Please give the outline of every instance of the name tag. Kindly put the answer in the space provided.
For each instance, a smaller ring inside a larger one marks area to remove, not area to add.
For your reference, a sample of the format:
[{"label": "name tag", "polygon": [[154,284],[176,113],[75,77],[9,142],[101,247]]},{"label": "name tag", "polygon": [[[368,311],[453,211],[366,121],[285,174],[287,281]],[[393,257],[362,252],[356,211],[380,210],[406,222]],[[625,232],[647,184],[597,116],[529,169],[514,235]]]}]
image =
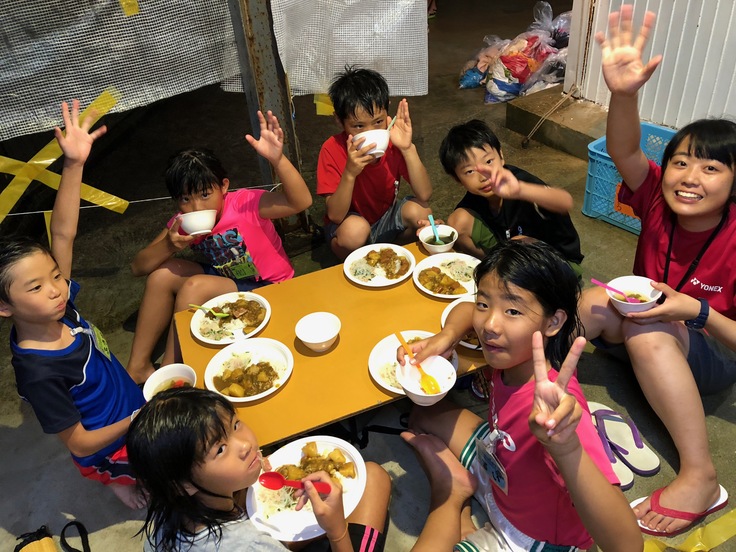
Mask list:
[{"label": "name tag", "polygon": [[484,442],[476,438],[476,448],[478,456],[478,460],[481,467],[495,486],[505,494],[508,495],[508,477],[505,469],[495,453],[497,438],[493,439],[493,434],[491,434],[492,439],[488,448]]},{"label": "name tag", "polygon": [[89,326],[92,331],[90,334],[95,348],[103,354],[109,361],[111,358],[111,353],[109,347],[105,338],[101,331],[97,327],[90,323]]}]

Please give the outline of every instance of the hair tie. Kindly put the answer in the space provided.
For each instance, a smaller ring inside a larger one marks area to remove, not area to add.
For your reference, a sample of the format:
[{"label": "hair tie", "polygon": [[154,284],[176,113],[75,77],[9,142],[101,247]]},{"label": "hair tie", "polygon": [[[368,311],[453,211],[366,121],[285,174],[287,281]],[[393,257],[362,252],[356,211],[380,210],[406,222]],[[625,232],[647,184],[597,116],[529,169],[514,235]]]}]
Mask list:
[{"label": "hair tie", "polygon": [[344,539],[348,533],[348,529],[349,527],[347,521],[346,522],[346,526],[345,530],[342,535],[338,538],[337,539],[329,538],[328,536],[328,540],[331,542],[336,543]]}]

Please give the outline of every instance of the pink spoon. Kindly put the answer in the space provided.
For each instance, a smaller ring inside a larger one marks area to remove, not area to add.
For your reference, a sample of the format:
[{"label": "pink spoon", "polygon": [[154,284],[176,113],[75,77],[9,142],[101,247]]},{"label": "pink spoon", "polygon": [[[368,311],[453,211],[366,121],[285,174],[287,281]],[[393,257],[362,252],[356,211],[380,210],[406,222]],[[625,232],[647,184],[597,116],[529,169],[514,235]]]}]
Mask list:
[{"label": "pink spoon", "polygon": [[[271,490],[280,490],[282,487],[287,486],[297,489],[304,489],[304,483],[301,481],[288,480],[278,472],[272,471],[270,472],[263,472],[259,477],[259,483],[264,487]],[[312,482],[316,490],[321,494],[329,494],[331,490],[330,484],[325,482]]]},{"label": "pink spoon", "polygon": [[641,303],[642,301],[636,298],[630,297],[624,293],[604,283],[593,278],[591,278],[591,282],[594,284],[604,288],[612,292],[620,295],[624,297],[628,303]]}]

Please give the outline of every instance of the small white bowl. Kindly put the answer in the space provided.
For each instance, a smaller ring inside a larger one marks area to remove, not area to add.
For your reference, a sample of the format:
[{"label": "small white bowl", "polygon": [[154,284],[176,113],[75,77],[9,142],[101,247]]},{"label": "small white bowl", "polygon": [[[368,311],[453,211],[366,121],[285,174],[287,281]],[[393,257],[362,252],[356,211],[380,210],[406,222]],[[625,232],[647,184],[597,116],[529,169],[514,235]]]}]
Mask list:
[{"label": "small white bowl", "polygon": [[295,331],[298,338],[310,349],[316,352],[323,352],[330,348],[335,342],[341,328],[341,320],[335,315],[328,312],[315,312],[302,317],[296,324]]},{"label": "small white bowl", "polygon": [[[176,386],[188,385],[193,387],[196,385],[197,377],[195,371],[188,365],[181,363],[175,363],[159,367],[146,381],[143,390],[144,397],[146,401],[150,401],[155,394],[171,387]],[[179,384],[179,382],[184,382],[184,384]]]},{"label": "small white bowl", "polygon": [[435,239],[431,226],[426,226],[421,229],[418,235],[419,240],[424,248],[431,254],[445,253],[452,249],[458,237],[458,232],[453,228],[447,225],[441,224],[436,225],[439,237],[443,241],[450,238],[452,239],[450,241],[441,245],[434,245]]},{"label": "small white bowl", "polygon": [[613,306],[623,315],[630,313],[646,311],[654,307],[662,292],[655,289],[649,284],[653,281],[649,278],[633,275],[617,277],[607,283],[608,285],[630,295],[637,294],[639,299],[643,298],[647,300],[637,303],[630,303],[610,290],[605,290]]},{"label": "small white bowl", "polygon": [[188,234],[193,236],[210,233],[215,224],[217,211],[213,209],[209,210],[201,210],[180,214],[181,228]]},{"label": "small white bowl", "polygon": [[383,156],[388,147],[390,135],[389,131],[385,129],[376,129],[363,132],[358,134],[353,137],[353,143],[365,137],[365,140],[360,147],[366,146],[372,143],[376,144],[375,148],[367,152],[377,158]]},{"label": "small white bowl", "polygon": [[420,384],[420,374],[417,368],[409,364],[407,355],[405,366],[397,368],[396,376],[404,391],[411,401],[420,406],[431,406],[446,396],[449,391],[455,384],[457,375],[453,364],[442,356],[433,356],[422,361],[421,365],[425,372],[436,379],[440,387],[440,392],[436,394],[428,394],[423,391]]}]

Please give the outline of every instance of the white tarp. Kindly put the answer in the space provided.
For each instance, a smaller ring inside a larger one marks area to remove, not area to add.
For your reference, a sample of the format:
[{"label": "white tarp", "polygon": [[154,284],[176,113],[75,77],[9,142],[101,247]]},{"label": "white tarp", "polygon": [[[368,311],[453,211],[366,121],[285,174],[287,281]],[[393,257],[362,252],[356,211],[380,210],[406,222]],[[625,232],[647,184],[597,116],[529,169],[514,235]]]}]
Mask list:
[{"label": "white tarp", "polygon": [[423,95],[428,93],[428,65],[426,0],[271,0],[275,35],[281,60],[288,75],[293,95],[325,93],[333,77],[348,63],[376,70],[386,78],[392,95]]}]

